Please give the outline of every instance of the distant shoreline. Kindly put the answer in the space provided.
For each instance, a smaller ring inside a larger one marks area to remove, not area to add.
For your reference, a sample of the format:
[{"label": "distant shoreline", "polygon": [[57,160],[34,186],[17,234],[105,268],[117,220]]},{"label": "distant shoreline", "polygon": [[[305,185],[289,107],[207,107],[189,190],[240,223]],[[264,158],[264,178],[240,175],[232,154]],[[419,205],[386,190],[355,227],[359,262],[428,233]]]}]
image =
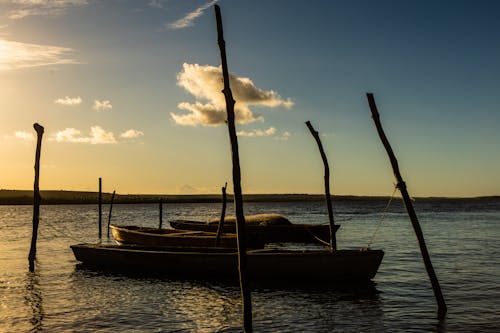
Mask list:
[{"label": "distant shoreline", "polygon": [[[165,203],[216,203],[221,202],[221,195],[213,194],[177,195],[146,194],[115,194],[114,203],[119,204],[138,204],[157,203],[161,200]],[[98,204],[98,192],[54,190],[40,191],[42,199],[41,203],[47,205],[72,204]],[[250,202],[307,202],[320,201],[324,200],[324,195],[320,194],[246,194],[243,201]],[[0,205],[29,205],[33,203],[33,191],[27,190],[0,190]],[[457,197],[422,197],[414,198],[417,200],[452,200],[456,201],[467,200],[500,200],[500,196],[484,196],[482,197],[461,198]],[[341,195],[334,195],[333,198],[338,201],[344,201],[387,200],[388,196],[363,196]],[[110,204],[112,193],[103,193],[102,196],[103,203]],[[228,195],[227,199],[230,203],[233,199],[232,195]]]}]

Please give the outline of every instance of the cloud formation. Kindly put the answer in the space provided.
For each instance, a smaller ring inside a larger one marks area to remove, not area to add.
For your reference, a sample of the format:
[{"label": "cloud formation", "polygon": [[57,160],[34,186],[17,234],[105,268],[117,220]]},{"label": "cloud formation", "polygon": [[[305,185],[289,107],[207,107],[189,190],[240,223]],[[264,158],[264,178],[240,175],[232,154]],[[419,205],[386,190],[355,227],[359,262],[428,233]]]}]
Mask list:
[{"label": "cloud formation", "polygon": [[59,98],[55,100],[54,101],[55,104],[57,104],[69,106],[73,106],[78,105],[82,103],[82,101],[81,97],[70,97],[66,96],[63,98]]},{"label": "cloud formation", "polygon": [[93,109],[97,111],[105,111],[110,110],[112,109],[112,105],[110,101],[108,100],[104,100],[100,101],[98,100],[94,100],[94,102]]},{"label": "cloud formation", "polygon": [[71,57],[71,55],[74,51],[74,49],[56,46],[24,43],[0,39],[0,71],[6,71],[32,67],[63,64],[78,64],[79,62]]},{"label": "cloud formation", "polygon": [[85,0],[13,0],[12,3],[17,7],[8,13],[8,18],[13,20],[22,19],[29,16],[50,16],[59,15],[65,12],[68,7],[73,7],[87,5],[89,1]]},{"label": "cloud formation", "polygon": [[266,130],[257,129],[249,131],[243,131],[245,130],[239,131],[237,133],[238,136],[249,137],[255,137],[270,136],[275,134],[276,132],[276,128],[272,127],[271,127]]},{"label": "cloud formation", "polygon": [[191,26],[193,26],[194,22],[194,20],[202,15],[203,15],[204,11],[216,4],[218,0],[212,0],[199,7],[191,12],[187,14],[182,18],[172,23],[168,24],[166,24],[166,27],[172,29],[180,29],[185,28]]},{"label": "cloud formation", "polygon": [[91,126],[90,132],[88,136],[82,136],[80,131],[74,128],[67,128],[61,131],[57,132],[55,136],[52,140],[60,143],[62,142],[79,143],[102,144],[113,144],[117,143],[117,142],[112,132],[108,132],[99,126]]},{"label": "cloud formation", "polygon": [[141,131],[133,129],[130,129],[120,134],[120,137],[129,139],[136,138],[137,138],[144,135],[145,134]]},{"label": "cloud formation", "polygon": [[[183,63],[183,69],[177,76],[177,84],[195,97],[203,102],[198,101],[194,103],[183,102],[178,104],[179,109],[189,112],[183,114],[171,113],[172,118],[178,125],[219,125],[224,123],[226,119],[226,113],[225,98],[221,91],[223,87],[221,67],[217,67],[206,65],[191,64]],[[236,101],[235,110],[236,122],[240,124],[250,123],[259,120],[263,120],[262,116],[255,115],[250,108],[251,105],[268,107],[272,108],[279,107],[291,108],[294,104],[290,99],[284,100],[275,91],[269,90],[263,90],[256,87],[251,79],[230,74],[230,83],[233,96]]]},{"label": "cloud formation", "polygon": [[14,135],[15,138],[25,141],[29,142],[34,141],[35,138],[33,133],[29,132],[21,131],[16,131]]}]

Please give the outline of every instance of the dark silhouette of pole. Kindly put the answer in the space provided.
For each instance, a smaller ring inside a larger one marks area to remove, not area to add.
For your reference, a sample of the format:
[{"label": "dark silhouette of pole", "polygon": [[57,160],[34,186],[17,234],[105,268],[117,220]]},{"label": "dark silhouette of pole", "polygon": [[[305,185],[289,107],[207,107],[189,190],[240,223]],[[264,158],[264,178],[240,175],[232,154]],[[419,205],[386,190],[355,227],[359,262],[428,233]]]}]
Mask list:
[{"label": "dark silhouette of pole", "polygon": [[37,134],[37,142],[35,160],[34,168],[35,170],[34,184],[33,203],[33,226],[31,244],[29,253],[28,257],[29,263],[29,271],[34,273],[34,268],[36,257],[36,249],[37,237],[38,233],[40,204],[41,199],[39,191],[39,183],[40,161],[42,139],[44,131],[44,127],[36,123],[33,126]]},{"label": "dark silhouette of pole", "polygon": [[109,213],[108,217],[107,230],[107,238],[109,238],[110,225],[111,221],[113,205],[115,196],[115,191],[113,191],[111,199]]},{"label": "dark silhouette of pole", "polygon": [[306,124],[309,130],[316,141],[323,161],[324,167],[324,176],[325,196],[328,213],[329,218],[330,230],[330,246],[332,252],[337,249],[334,218],[333,213],[331,201],[330,186],[330,174],[328,162],[327,158],[325,153],[318,133],[313,127],[309,121],[307,121]]},{"label": "dark silhouette of pole", "polygon": [[397,186],[400,191],[407,211],[419,244],[424,263],[438,304],[438,317],[443,318],[448,310],[441,290],[440,285],[432,265],[430,257],[427,249],[422,231],[415,211],[406,187],[406,185],[400,173],[397,160],[388,140],[383,130],[374,97],[372,93],[367,93],[368,102],[371,110],[372,116],[374,122],[379,136],[386,150],[392,166],[395,177],[397,181]]},{"label": "dark silhouette of pole", "polygon": [[224,186],[222,188],[222,206],[221,215],[216,235],[216,240],[215,245],[217,248],[220,244],[220,238],[223,231],[224,225],[227,197],[226,193],[227,185],[227,181]]},{"label": "dark silhouette of pole", "polygon": [[102,238],[102,178],[99,178],[99,185],[98,204],[98,222],[99,234],[98,234],[100,241]]},{"label": "dark silhouette of pole", "polygon": [[218,42],[222,66],[224,87],[223,92],[225,97],[227,116],[227,122],[232,152],[234,199],[236,219],[237,242],[238,248],[238,263],[241,293],[242,293],[244,332],[249,333],[253,332],[252,321],[252,307],[250,290],[248,285],[247,274],[246,240],[245,229],[245,221],[243,209],[243,202],[241,184],[241,173],[239,159],[238,143],[235,125],[234,101],[230,87],[229,76],[226,57],[225,42],[223,36],[223,28],[220,9],[218,5],[214,5],[217,24]]},{"label": "dark silhouette of pole", "polygon": [[163,200],[164,199],[160,198],[159,203],[159,229],[163,228],[162,227],[163,215]]}]

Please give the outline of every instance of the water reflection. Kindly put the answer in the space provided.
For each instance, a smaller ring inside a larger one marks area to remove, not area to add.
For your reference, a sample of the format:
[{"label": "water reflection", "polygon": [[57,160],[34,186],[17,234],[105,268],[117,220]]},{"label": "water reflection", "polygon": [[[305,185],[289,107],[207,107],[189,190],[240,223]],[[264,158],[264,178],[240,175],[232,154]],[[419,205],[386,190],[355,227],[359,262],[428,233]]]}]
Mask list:
[{"label": "water reflection", "polygon": [[40,277],[38,272],[28,272],[26,276],[25,294],[24,298],[26,303],[32,311],[31,315],[30,322],[32,326],[31,332],[38,332],[42,330],[42,326],[45,313],[43,307],[43,299],[41,290],[40,285]]}]

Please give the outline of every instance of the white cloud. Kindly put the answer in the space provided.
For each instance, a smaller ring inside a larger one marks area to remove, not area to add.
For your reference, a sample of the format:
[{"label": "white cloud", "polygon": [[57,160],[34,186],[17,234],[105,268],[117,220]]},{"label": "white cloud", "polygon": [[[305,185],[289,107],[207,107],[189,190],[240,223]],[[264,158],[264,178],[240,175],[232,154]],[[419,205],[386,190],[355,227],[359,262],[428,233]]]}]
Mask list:
[{"label": "white cloud", "polygon": [[180,29],[188,27],[193,25],[194,20],[202,15],[203,15],[204,11],[216,4],[218,0],[212,0],[199,7],[193,11],[188,13],[182,18],[172,23],[164,25],[167,27],[171,29]]},{"label": "white cloud", "polygon": [[22,19],[29,16],[50,16],[59,15],[65,12],[67,8],[72,7],[83,6],[88,4],[88,0],[15,0],[11,2],[17,7],[9,12],[8,17],[13,20]]},{"label": "white cloud", "polygon": [[270,136],[275,134],[276,133],[276,129],[273,127],[271,127],[266,130],[264,130],[256,129],[251,131],[247,131],[241,130],[243,131],[238,131],[237,134],[239,136],[251,137],[255,137]]},{"label": "white cloud", "polygon": [[51,140],[58,142],[82,143],[99,144],[113,144],[117,142],[112,132],[108,132],[99,126],[92,126],[90,130],[89,136],[82,136],[80,131],[74,128],[67,128],[56,133],[55,137]]},{"label": "white cloud", "polygon": [[151,0],[148,2],[148,6],[152,8],[163,8],[163,4],[161,0]]},{"label": "white cloud", "polygon": [[67,96],[63,98],[59,98],[55,100],[54,101],[55,104],[59,104],[63,105],[72,106],[78,105],[82,103],[82,101],[81,97],[74,97],[72,98]]},{"label": "white cloud", "polygon": [[108,100],[104,100],[100,101],[98,100],[94,100],[94,102],[93,109],[97,111],[105,111],[110,110],[112,109],[112,105],[110,101]]},{"label": "white cloud", "polygon": [[[171,113],[171,116],[176,123],[180,125],[216,125],[223,124],[227,118],[226,111],[225,98],[221,91],[223,88],[221,68],[207,65],[190,64],[184,63],[183,70],[177,75],[177,84],[182,87],[196,98],[206,103],[199,102],[193,103],[183,102],[178,104],[179,109],[189,112],[182,114]],[[255,115],[249,107],[252,105],[270,107],[270,108],[279,107],[291,108],[294,104],[290,99],[284,100],[274,91],[270,90],[263,90],[256,87],[251,79],[237,76],[230,74],[230,84],[234,99],[236,100],[235,109],[236,122],[241,124],[253,122],[257,120],[263,120],[262,116]]]},{"label": "white cloud", "polygon": [[29,132],[21,131],[16,131],[14,135],[15,138],[25,141],[29,142],[34,140],[35,138],[34,134]]},{"label": "white cloud", "polygon": [[144,135],[145,134],[141,131],[133,129],[130,129],[120,134],[120,137],[129,139],[136,138],[137,138]]},{"label": "white cloud", "polygon": [[277,140],[281,140],[285,141],[289,139],[291,135],[288,131],[283,132],[281,135],[280,135],[276,137]]},{"label": "white cloud", "polygon": [[32,67],[63,64],[78,64],[79,62],[69,56],[74,52],[74,49],[56,46],[24,43],[0,39],[0,71],[6,71]]}]

